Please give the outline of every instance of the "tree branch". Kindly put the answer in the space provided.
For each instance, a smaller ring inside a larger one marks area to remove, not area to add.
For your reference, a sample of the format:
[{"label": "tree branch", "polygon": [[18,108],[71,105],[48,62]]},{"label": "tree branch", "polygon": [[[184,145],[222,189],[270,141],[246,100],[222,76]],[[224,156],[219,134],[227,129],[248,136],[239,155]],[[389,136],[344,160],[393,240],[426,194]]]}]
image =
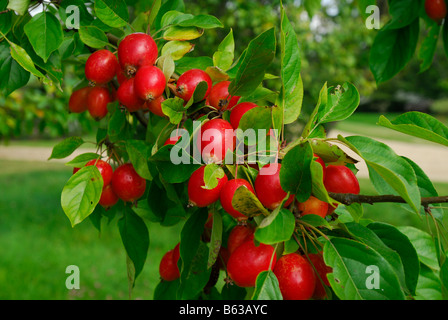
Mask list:
[{"label": "tree branch", "polygon": [[[329,196],[333,199],[345,205],[350,205],[354,203],[365,203],[369,204],[380,203],[407,203],[402,197],[393,195],[363,195],[347,194],[329,193]],[[431,204],[448,203],[448,196],[443,196],[439,197],[421,197],[421,205],[425,207]]]},{"label": "tree branch", "polygon": [[148,120],[145,118],[142,110],[139,110],[135,112],[134,113],[138,121],[146,128],[147,128],[148,124]]}]

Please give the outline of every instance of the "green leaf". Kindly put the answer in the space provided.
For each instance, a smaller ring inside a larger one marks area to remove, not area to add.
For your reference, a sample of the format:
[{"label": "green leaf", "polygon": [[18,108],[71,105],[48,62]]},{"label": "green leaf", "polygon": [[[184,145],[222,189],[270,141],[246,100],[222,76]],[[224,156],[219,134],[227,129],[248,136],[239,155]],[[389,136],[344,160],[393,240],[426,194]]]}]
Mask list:
[{"label": "green leaf", "polygon": [[208,190],[216,188],[218,186],[219,180],[225,176],[225,173],[223,169],[218,165],[214,163],[212,163],[206,165],[204,171],[204,180],[205,186],[204,184],[203,188]]},{"label": "green leaf", "polygon": [[389,8],[389,12],[392,18],[390,22],[387,27],[391,29],[396,29],[401,28],[407,26],[415,21],[419,16],[420,5],[420,1],[410,0],[389,0],[388,2]]},{"label": "green leaf", "polygon": [[309,17],[312,18],[316,13],[317,12],[321,10],[321,1],[317,0],[304,0],[304,5],[305,9],[307,12]]},{"label": "green leaf", "polygon": [[251,299],[254,300],[283,300],[283,298],[279,287],[279,283],[277,278],[272,271],[263,271],[258,275],[256,280],[255,289]]},{"label": "green leaf", "polygon": [[29,4],[30,4],[30,0],[9,0],[9,2],[7,8],[16,12],[20,15],[24,15],[28,10]]},{"label": "green leaf", "polygon": [[172,41],[174,40],[181,41],[185,41],[197,39],[203,35],[204,30],[194,27],[184,27],[172,26],[174,27],[170,27],[164,32],[163,37],[164,40]]},{"label": "green leaf", "polygon": [[195,45],[191,43],[184,41],[169,41],[162,47],[161,56],[163,56],[167,54],[171,55],[174,61],[181,59],[184,55],[192,51],[193,51]]},{"label": "green leaf", "polygon": [[70,137],[65,139],[59,143],[55,146],[54,147],[50,156],[47,160],[54,159],[61,159],[65,158],[69,156],[84,143],[83,139],[79,137]]},{"label": "green leaf", "polygon": [[316,126],[325,123],[345,120],[346,119],[351,116],[358,106],[359,106],[360,98],[359,94],[355,86],[347,82],[343,85],[336,88],[337,89],[331,88],[328,89],[328,98],[327,103],[319,107],[317,116],[318,118]]},{"label": "green leaf", "polygon": [[311,145],[314,153],[316,153],[326,164],[341,165],[345,165],[348,163],[355,164],[359,161],[351,157],[338,146],[330,143],[321,139],[311,139]]},{"label": "green leaf", "polygon": [[357,150],[359,155],[364,159],[368,167],[371,179],[378,191],[382,193],[381,183],[378,183],[376,177],[380,177],[398,194],[407,202],[414,212],[419,213],[421,202],[421,195],[417,183],[417,179],[414,171],[411,165],[399,156],[388,146],[383,143],[377,141],[370,138],[358,136],[352,136],[345,139],[340,136],[341,141],[345,140],[348,144],[353,146]]},{"label": "green leaf", "polygon": [[430,20],[429,25],[429,30],[427,34],[422,41],[418,55],[419,60],[421,61],[420,66],[420,73],[421,73],[427,70],[431,67],[437,46],[438,41],[441,28],[436,22]]},{"label": "green leaf", "polygon": [[181,275],[180,285],[177,292],[177,297],[180,299],[193,299],[200,293],[208,281],[210,276],[211,268],[207,268],[208,258],[209,257],[208,248],[200,239],[203,232],[205,223],[208,217],[208,212],[205,208],[198,210],[191,215],[185,223],[181,231],[180,244],[180,259],[181,263],[180,270]]},{"label": "green leaf", "polygon": [[436,272],[425,265],[422,265],[420,271],[416,293],[415,300],[443,300],[442,289],[441,281]]},{"label": "green leaf", "polygon": [[280,182],[283,190],[292,194],[294,194],[299,202],[303,202],[307,200],[311,194],[312,187],[311,172],[310,166],[313,159],[313,151],[309,142],[301,143],[287,152],[282,161],[282,165],[280,171]]},{"label": "green leaf", "polygon": [[[419,166],[414,162],[410,159],[403,157],[412,167],[416,175],[417,179],[417,184],[420,191],[421,197],[438,197],[439,195],[432,182],[429,178]],[[444,216],[444,212],[441,204],[430,204],[431,215],[440,221],[442,221]],[[423,214],[427,214],[422,206],[421,211]]]},{"label": "green leaf", "polygon": [[21,66],[18,62],[11,57],[9,45],[4,41],[0,43],[0,91],[5,97],[16,90],[24,86],[28,83],[30,77],[30,73],[23,68]]},{"label": "green leaf", "polygon": [[257,216],[261,214],[267,216],[270,214],[268,210],[264,208],[264,207],[255,195],[244,186],[240,186],[235,192],[234,196],[232,200],[232,205],[234,209],[243,214],[249,217]]},{"label": "green leaf", "polygon": [[197,27],[203,29],[222,28],[223,24],[216,17],[209,15],[200,14],[198,15],[192,17],[192,18],[184,20],[178,23],[179,26],[184,27]]},{"label": "green leaf", "polygon": [[99,201],[101,196],[103,186],[103,182],[101,174],[96,166],[88,166],[80,169],[76,174],[72,175],[62,190],[61,199],[61,205],[66,215],[69,219],[73,227],[81,222],[93,212]]},{"label": "green leaf", "polygon": [[310,168],[311,168],[312,194],[314,196],[320,200],[321,200],[328,203],[334,203],[334,201],[330,198],[326,189],[323,182],[323,169],[321,165],[317,162],[315,161],[311,161]]},{"label": "green leaf", "polygon": [[218,47],[218,49],[213,55],[213,65],[221,70],[225,71],[229,69],[233,63],[234,57],[234,52],[235,46],[233,34],[233,30],[231,29],[228,35],[223,39]]},{"label": "green leaf", "polygon": [[181,74],[193,68],[204,70],[208,67],[213,66],[213,62],[212,58],[204,56],[202,57],[184,57],[176,62],[176,71],[180,74]]},{"label": "green leaf", "polygon": [[102,48],[110,44],[107,37],[104,31],[103,31],[97,27],[93,26],[81,26],[79,30],[79,35],[82,42],[88,46],[97,49]]},{"label": "green leaf", "polygon": [[151,150],[150,146],[147,145],[144,141],[140,140],[126,140],[126,150],[129,156],[129,158],[134,168],[139,175],[141,177],[147,180],[152,180],[153,178],[148,165],[148,161]]},{"label": "green leaf", "polygon": [[399,116],[392,121],[388,120],[385,116],[380,116],[378,124],[396,131],[400,132],[426,140],[447,146],[448,146],[448,128],[442,123],[431,115],[425,113],[413,111],[405,113]]},{"label": "green leaf", "polygon": [[[342,238],[332,238],[325,242],[323,253],[325,263],[332,268],[332,272],[327,274],[328,280],[336,295],[342,300],[404,300],[404,295],[400,288],[400,283],[394,271],[390,265],[385,259],[369,246],[353,240]],[[377,269],[377,273],[372,274],[370,270],[372,266]],[[374,287],[375,281],[376,279],[379,287]]]},{"label": "green leaf", "polygon": [[366,227],[374,232],[380,238],[383,243],[393,250],[398,253],[402,261],[405,275],[406,284],[412,295],[415,295],[419,274],[420,266],[417,253],[415,249],[407,236],[406,236],[393,226],[380,222],[373,222]]},{"label": "green leaf", "polygon": [[127,254],[132,263],[133,269],[131,274],[134,276],[130,279],[131,286],[133,287],[137,278],[143,269],[146,260],[150,242],[148,229],[143,219],[127,207],[125,207],[125,211],[123,217],[118,221],[118,225],[121,238]]},{"label": "green leaf", "polygon": [[173,281],[165,281],[161,280],[156,287],[154,293],[154,300],[172,300],[170,301],[176,300],[177,296],[177,290],[180,284],[180,281],[181,280],[177,279]]},{"label": "green leaf", "polygon": [[432,269],[436,271],[440,270],[439,264],[437,256],[437,252],[434,240],[431,235],[426,232],[411,226],[401,226],[396,228],[405,235],[406,235],[414,247],[417,252],[420,262],[424,264]]},{"label": "green leaf", "polygon": [[85,166],[85,164],[91,160],[96,159],[98,159],[100,156],[96,153],[84,153],[77,156],[70,161],[65,164],[67,166],[73,167],[76,168],[80,168],[84,166]]},{"label": "green leaf", "polygon": [[255,239],[260,242],[266,244],[273,244],[289,240],[292,236],[295,226],[295,219],[293,214],[287,209],[281,208],[282,209],[276,210],[269,216],[263,219],[263,220],[258,227],[255,232]]},{"label": "green leaf", "polygon": [[271,28],[261,34],[250,42],[245,52],[244,58],[239,67],[235,77],[229,86],[229,94],[233,96],[244,96],[249,94],[257,88],[263,80],[266,70],[272,62],[275,55],[276,47],[275,29]]},{"label": "green leaf", "polygon": [[378,32],[371,49],[369,61],[370,68],[378,84],[386,81],[392,78],[402,70],[408,63],[413,56],[416,49],[419,35],[419,20],[417,17],[412,23],[403,27],[398,29],[384,28]]},{"label": "green leaf", "polygon": [[37,77],[44,80],[45,83],[45,77],[41,72],[37,70],[32,59],[31,58],[23,48],[18,45],[14,43],[10,42],[10,53],[12,58],[19,63],[21,67],[28,71]]},{"label": "green leaf", "polygon": [[38,56],[39,56],[46,62],[52,52],[58,49],[64,38],[62,27],[59,21],[52,13],[46,12],[41,12],[33,17],[24,27],[24,31]]},{"label": "green leaf", "polygon": [[291,123],[297,120],[301,112],[303,96],[303,83],[300,75],[301,67],[301,62],[300,51],[296,34],[282,6],[281,11],[282,20],[281,21],[281,39],[280,43],[281,55],[281,70],[282,88],[279,105],[282,107],[284,116],[284,123],[287,124]]},{"label": "green leaf", "polygon": [[207,267],[210,268],[214,265],[217,260],[221,247],[222,243],[223,227],[223,223],[221,214],[217,210],[213,210],[212,217],[213,221],[210,239],[210,247],[208,260]]},{"label": "green leaf", "polygon": [[97,16],[101,21],[110,26],[114,28],[119,28],[128,25],[129,15],[126,3],[124,0],[107,0],[109,1],[101,0],[96,0],[95,2],[94,9]]},{"label": "green leaf", "polygon": [[162,110],[164,114],[166,114],[169,118],[171,123],[176,125],[179,124],[182,119],[185,112],[184,103],[183,99],[179,98],[180,97],[177,97],[173,98],[167,99],[162,102]]},{"label": "green leaf", "polygon": [[[400,282],[403,289],[406,290],[407,286],[406,286],[404,269],[402,261],[400,255],[392,249],[385,245],[375,232],[366,227],[365,227],[358,223],[351,222],[344,225],[353,237],[359,241],[366,244],[380,254],[390,265],[390,266],[394,271]],[[409,240],[407,244],[410,244]]]}]

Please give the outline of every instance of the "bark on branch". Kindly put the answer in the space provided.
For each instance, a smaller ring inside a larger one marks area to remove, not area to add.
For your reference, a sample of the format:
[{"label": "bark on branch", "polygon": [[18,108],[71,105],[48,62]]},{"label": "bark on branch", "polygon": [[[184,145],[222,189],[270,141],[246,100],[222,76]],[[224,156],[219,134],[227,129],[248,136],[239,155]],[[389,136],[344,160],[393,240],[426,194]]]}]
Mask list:
[{"label": "bark on branch", "polygon": [[[407,203],[402,197],[393,195],[365,195],[345,194],[329,193],[329,196],[335,200],[345,205],[350,205],[354,203],[365,203],[369,204],[380,203]],[[431,204],[448,203],[448,196],[443,196],[439,197],[425,197],[421,198],[421,205],[425,207]]]}]

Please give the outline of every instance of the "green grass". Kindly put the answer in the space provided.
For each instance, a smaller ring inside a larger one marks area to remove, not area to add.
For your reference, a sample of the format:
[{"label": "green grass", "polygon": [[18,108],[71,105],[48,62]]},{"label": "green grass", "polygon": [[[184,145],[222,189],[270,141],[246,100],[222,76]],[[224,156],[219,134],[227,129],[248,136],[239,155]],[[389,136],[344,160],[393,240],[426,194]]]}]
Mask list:
[{"label": "green grass", "polygon": [[[108,225],[104,218],[101,235],[88,220],[72,228],[60,205],[60,193],[65,183],[71,175],[71,171],[62,165],[43,163],[22,163],[7,161],[0,161],[0,242],[2,250],[0,257],[0,299],[49,299],[54,300],[77,299],[128,299],[128,289],[125,252],[122,244],[115,218]],[[154,289],[159,280],[158,265],[163,254],[174,247],[179,238],[179,227],[163,228],[158,225],[149,225],[151,244],[145,268],[137,280],[133,293],[133,298],[152,299]],[[80,290],[68,290],[65,285],[66,278],[70,275],[64,272],[69,265],[77,265],[80,271]]]}]

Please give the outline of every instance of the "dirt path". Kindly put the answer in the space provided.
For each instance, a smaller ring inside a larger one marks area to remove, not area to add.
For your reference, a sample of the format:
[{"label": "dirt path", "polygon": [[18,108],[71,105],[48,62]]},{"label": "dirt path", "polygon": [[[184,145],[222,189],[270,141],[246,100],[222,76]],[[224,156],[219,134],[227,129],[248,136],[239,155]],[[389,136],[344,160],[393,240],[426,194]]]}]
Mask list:
[{"label": "dirt path", "polygon": [[[422,141],[421,143],[408,143],[397,141],[381,139],[376,139],[388,145],[399,155],[408,157],[420,166],[432,181],[437,182],[448,182],[448,148],[434,143]],[[0,145],[0,159],[10,160],[33,161],[44,161],[46,162],[52,151],[52,147],[37,147],[15,146],[8,146]],[[76,151],[68,158],[60,160],[51,160],[51,162],[57,162],[64,163],[68,161],[81,153],[88,152],[95,152],[95,150],[85,149],[83,148]],[[359,173],[360,177],[368,177],[368,170],[364,163],[360,162],[357,166],[360,171]],[[350,133],[337,131],[331,131],[328,137],[336,137],[339,133],[343,136],[350,136]],[[349,154],[358,159],[360,158],[348,149],[343,149]]]}]

